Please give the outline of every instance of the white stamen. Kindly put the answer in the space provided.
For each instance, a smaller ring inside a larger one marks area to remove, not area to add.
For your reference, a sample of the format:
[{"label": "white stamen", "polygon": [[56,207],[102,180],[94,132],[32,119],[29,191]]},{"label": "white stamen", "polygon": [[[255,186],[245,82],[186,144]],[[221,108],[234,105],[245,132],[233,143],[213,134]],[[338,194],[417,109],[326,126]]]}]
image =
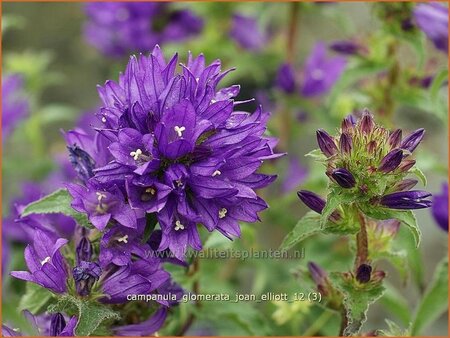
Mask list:
[{"label": "white stamen", "polygon": [[182,224],[181,223],[178,219],[175,223],[175,231],[182,230],[184,230],[184,225]]},{"label": "white stamen", "polygon": [[12,330],[16,332],[19,332],[21,330],[18,328],[13,328]]},{"label": "white stamen", "polygon": [[176,182],[178,187],[182,187],[183,185],[183,181],[182,183],[181,179],[180,179],[176,180]]},{"label": "white stamen", "polygon": [[182,137],[182,132],[186,130],[187,129],[183,126],[179,127],[180,126],[175,126],[174,129],[178,136],[178,137]]},{"label": "white stamen", "polygon": [[107,119],[106,121],[106,117],[103,116],[101,120],[103,123],[106,123]]},{"label": "white stamen", "polygon": [[150,187],[151,188],[147,188],[145,191],[146,193],[150,193],[151,195],[155,195],[156,191],[154,188]]},{"label": "white stamen", "polygon": [[126,244],[127,242],[128,244],[128,235],[124,235],[124,236],[117,239],[117,242],[122,242]]},{"label": "white stamen", "polygon": [[97,198],[99,202],[104,198],[108,197],[104,194],[100,192],[96,192]]},{"label": "white stamen", "polygon": [[223,219],[226,215],[227,213],[227,209],[225,208],[221,208],[223,209],[219,210],[219,219]]},{"label": "white stamen", "polygon": [[140,149],[136,149],[136,151],[134,151],[130,152],[130,157],[131,155],[136,162],[139,158],[141,154],[142,156],[142,150]]},{"label": "white stamen", "polygon": [[212,175],[212,177],[214,177],[218,175],[221,175],[221,171],[217,170],[215,170]]},{"label": "white stamen", "polygon": [[43,265],[48,262],[49,262],[51,258],[49,256],[47,257],[43,260],[41,261],[41,265]]},{"label": "white stamen", "polygon": [[218,102],[214,99],[210,99],[212,100],[209,102],[213,103]]}]

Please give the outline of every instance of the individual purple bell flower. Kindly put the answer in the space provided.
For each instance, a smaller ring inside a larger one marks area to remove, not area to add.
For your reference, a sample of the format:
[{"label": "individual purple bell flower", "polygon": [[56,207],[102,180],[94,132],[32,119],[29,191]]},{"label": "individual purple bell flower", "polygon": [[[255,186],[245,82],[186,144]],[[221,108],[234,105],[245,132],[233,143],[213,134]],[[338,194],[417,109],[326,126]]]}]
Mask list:
[{"label": "individual purple bell flower", "polygon": [[431,3],[422,3],[417,5],[414,9],[414,17],[416,22],[419,27],[434,44],[436,48],[444,52],[448,53],[448,7],[442,4],[435,2]]},{"label": "individual purple bell flower", "polygon": [[167,281],[170,279],[170,275],[160,267],[159,260],[155,258],[149,258],[130,262],[129,264],[119,267],[111,265],[109,271],[107,270],[101,280],[103,293],[108,297],[102,298],[102,302],[114,304],[127,302],[127,295],[132,294],[148,294],[157,289]]},{"label": "individual purple bell flower", "polygon": [[412,153],[417,147],[420,143],[424,137],[425,131],[423,128],[420,128],[410,134],[403,139],[401,143],[400,148],[407,150]]},{"label": "individual purple bell flower", "polygon": [[25,249],[25,261],[29,271],[14,271],[10,273],[13,277],[38,284],[56,293],[65,293],[67,290],[67,281],[68,275],[67,264],[59,251],[60,248],[67,244],[68,240],[60,238],[54,241],[41,230],[36,230],[35,233],[33,243],[29,245]]},{"label": "individual purple bell flower", "polygon": [[98,281],[101,275],[102,271],[101,267],[96,262],[91,262],[81,261],[73,270],[72,274],[74,279],[77,292],[80,296],[85,296],[89,295],[91,290],[94,283]]},{"label": "individual purple bell flower", "polygon": [[167,202],[169,195],[172,191],[172,188],[148,176],[144,176],[137,178],[129,178],[126,182],[126,189],[130,205],[132,208],[145,210],[147,213],[158,212],[162,210]]},{"label": "individual purple bell flower", "polygon": [[381,160],[380,166],[379,164],[378,170],[387,173],[391,172],[398,168],[403,158],[403,153],[402,149],[395,149],[391,151]]},{"label": "individual purple bell flower", "polygon": [[183,260],[180,260],[174,257],[174,255],[169,249],[161,250],[163,251],[158,251],[163,237],[162,230],[158,229],[153,231],[148,241],[147,242],[150,246],[151,250],[150,257],[155,257],[159,259],[163,263],[169,262],[169,263],[182,266],[187,267],[189,264]]},{"label": "individual purple bell flower", "polygon": [[337,153],[338,149],[333,139],[325,130],[321,129],[318,129],[316,133],[318,145],[321,150],[327,157],[331,157],[333,155]]},{"label": "individual purple bell flower", "polygon": [[327,93],[340,78],[346,66],[346,59],[339,57],[328,58],[326,54],[326,47],[324,43],[319,42],[314,47],[309,57],[307,58],[304,69],[304,77],[301,90],[301,94],[306,97],[310,97],[320,95]]},{"label": "individual purple bell flower", "polygon": [[276,80],[275,82],[277,87],[283,91],[288,94],[290,94],[294,93],[296,88],[295,73],[293,67],[288,63],[283,63],[279,68],[277,73]]},{"label": "individual purple bell flower", "polygon": [[167,316],[167,307],[161,307],[147,320],[138,324],[134,324],[115,327],[113,329],[114,333],[119,336],[136,336],[134,337],[143,336],[150,336],[160,329],[164,323]]},{"label": "individual purple bell flower", "polygon": [[268,38],[267,34],[259,27],[258,23],[257,18],[243,15],[237,13],[233,15],[232,20],[230,33],[230,37],[242,48],[248,50],[257,52],[261,50],[267,42]]},{"label": "individual purple bell flower", "polygon": [[380,200],[380,204],[386,207],[393,209],[406,209],[404,210],[413,209],[429,208],[432,204],[432,201],[428,200],[427,198],[431,197],[431,193],[424,191],[409,191],[397,192],[389,194],[382,196]]},{"label": "individual purple bell flower", "polygon": [[145,258],[150,255],[150,248],[148,244],[142,243],[142,239],[145,225],[145,219],[140,219],[138,222],[138,229],[133,229],[118,225],[115,226],[105,232],[100,242],[100,247],[99,262],[102,267],[106,267],[108,264],[112,263],[118,266],[124,266],[130,263],[133,255],[138,257]]},{"label": "individual purple bell flower", "polygon": [[85,187],[75,184],[68,184],[67,188],[69,192],[73,197],[72,206],[77,211],[87,213],[90,221],[96,228],[103,231],[112,218],[124,226],[132,228],[137,228],[137,217],[135,211],[130,208],[125,202],[125,198],[120,190],[117,186],[113,186],[109,191],[98,189],[93,185]]},{"label": "individual purple bell flower", "polygon": [[88,20],[84,28],[84,35],[89,44],[100,50],[103,54],[114,57],[128,55],[133,52],[145,52],[151,49],[157,43],[183,41],[200,33],[203,27],[203,21],[188,10],[173,10],[170,4],[151,2],[104,2],[86,4],[85,9]]},{"label": "individual purple bell flower", "polygon": [[23,79],[21,75],[17,74],[13,74],[2,77],[2,141],[4,142],[6,138],[10,135],[18,123],[25,118],[26,118],[29,112],[29,104],[23,92]]},{"label": "individual purple bell flower", "polygon": [[433,197],[432,213],[435,220],[440,227],[444,230],[448,232],[448,224],[449,220],[448,213],[448,183],[442,183],[442,189],[440,194],[435,194]]},{"label": "individual purple bell flower", "polygon": [[343,188],[349,189],[354,187],[356,183],[355,179],[351,172],[344,168],[336,168],[338,169],[334,169],[331,173],[331,176],[335,181],[338,184]]}]

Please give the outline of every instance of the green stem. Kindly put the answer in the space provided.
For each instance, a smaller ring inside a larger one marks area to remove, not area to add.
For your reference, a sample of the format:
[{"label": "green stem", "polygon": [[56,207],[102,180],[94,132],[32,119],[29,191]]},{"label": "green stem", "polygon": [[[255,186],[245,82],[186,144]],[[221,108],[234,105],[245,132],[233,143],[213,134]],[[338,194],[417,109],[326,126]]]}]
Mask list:
[{"label": "green stem", "polygon": [[302,336],[313,336],[320,331],[320,330],[328,321],[332,316],[334,314],[330,311],[325,310],[322,313],[312,325],[306,330]]},{"label": "green stem", "polygon": [[366,225],[366,220],[365,215],[360,212],[359,212],[358,216],[360,224],[360,231],[357,233],[356,238],[356,247],[355,270],[362,264],[367,262],[368,258],[368,241]]}]

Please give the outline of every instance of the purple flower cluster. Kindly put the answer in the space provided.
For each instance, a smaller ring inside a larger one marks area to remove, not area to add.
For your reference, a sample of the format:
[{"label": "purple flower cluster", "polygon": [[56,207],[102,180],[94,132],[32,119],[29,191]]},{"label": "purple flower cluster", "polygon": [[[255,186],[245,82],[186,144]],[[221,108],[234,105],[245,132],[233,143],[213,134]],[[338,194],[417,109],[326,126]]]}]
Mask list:
[{"label": "purple flower cluster", "polygon": [[341,57],[328,57],[326,51],[326,47],[324,43],[319,42],[314,47],[311,53],[306,60],[303,70],[303,79],[301,84],[297,84],[294,67],[288,64],[284,64],[280,66],[276,79],[277,87],[289,94],[295,93],[298,87],[302,96],[307,97],[314,97],[320,95],[326,94],[340,78],[346,66],[346,60]]},{"label": "purple flower cluster", "polygon": [[[406,177],[410,170],[415,164],[415,160],[411,158],[412,154],[424,137],[425,129],[418,129],[402,139],[402,131],[398,129],[391,132],[376,124],[370,112],[364,110],[362,116],[358,121],[351,115],[343,120],[339,134],[335,138],[322,129],[317,131],[317,139],[319,147],[326,160],[326,173],[330,179],[332,188],[344,191],[352,191],[361,203],[366,203],[370,205],[402,210],[427,208],[431,206],[430,193],[418,190],[411,190],[419,181]],[[298,196],[308,207],[321,214],[326,202],[319,196],[309,191],[299,191]],[[330,218],[334,221],[338,221],[340,216],[336,210]]]},{"label": "purple flower cluster", "polygon": [[272,151],[277,140],[264,136],[269,115],[260,108],[252,114],[234,109],[240,103],[234,100],[240,89],[238,85],[217,89],[218,84],[229,71],[222,72],[219,59],[206,66],[203,54],[195,58],[190,55],[187,64],[182,66],[182,73],[176,73],[177,54],[166,63],[159,46],[148,56],[131,57],[125,73],[120,76],[119,82],[108,81],[98,89],[104,106],[96,113],[102,123],[93,137],[80,130],[71,131],[66,136],[70,152],[78,154],[72,157],[75,168],[85,182],[84,186],[68,185],[69,191],[74,198],[73,206],[76,210],[87,213],[92,224],[101,231],[105,230],[108,224],[117,224],[135,230],[140,219],[150,213],[155,213],[162,230],[162,237],[159,250],[170,249],[178,259],[182,259],[188,246],[200,251],[201,247],[197,224],[203,224],[209,231],[218,230],[229,238],[240,235],[239,221],[254,222],[258,220],[258,212],[266,208],[266,203],[256,195],[255,190],[268,186],[276,177],[256,172],[264,160],[279,157]]},{"label": "purple flower cluster", "polygon": [[28,101],[24,95],[23,90],[23,80],[21,76],[17,74],[2,77],[2,140],[3,142],[14,129],[19,121],[23,120],[28,115],[29,105]]},{"label": "purple flower cluster", "polygon": [[170,4],[155,2],[100,2],[86,4],[85,9],[88,19],[84,29],[84,34],[87,41],[106,55],[117,57],[127,55],[132,52],[144,52],[151,49],[156,44],[181,41],[199,34],[203,27],[203,20],[188,10],[174,10],[170,8]]}]

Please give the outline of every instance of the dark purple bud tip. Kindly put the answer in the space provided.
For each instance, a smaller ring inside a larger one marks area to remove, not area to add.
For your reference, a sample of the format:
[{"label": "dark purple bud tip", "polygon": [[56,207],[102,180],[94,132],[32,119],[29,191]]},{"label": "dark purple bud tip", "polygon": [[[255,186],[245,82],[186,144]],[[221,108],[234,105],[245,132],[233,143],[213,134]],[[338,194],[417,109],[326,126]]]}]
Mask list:
[{"label": "dark purple bud tip", "polygon": [[370,265],[366,264],[362,264],[357,268],[356,277],[357,281],[361,283],[367,283],[369,282],[371,278],[372,268]]},{"label": "dark purple bud tip", "polygon": [[331,175],[337,184],[344,188],[352,188],[355,186],[356,182],[354,176],[347,169],[343,168],[339,168],[332,171]]},{"label": "dark purple bud tip", "polygon": [[78,147],[79,146],[73,145],[75,146],[68,146],[67,148],[69,151],[69,159],[74,169],[82,181],[85,182],[94,176],[93,170],[95,167],[95,162],[87,152]]},{"label": "dark purple bud tip", "polygon": [[421,142],[423,138],[425,133],[425,129],[421,128],[422,129],[418,129],[407,136],[401,143],[400,148],[410,151],[412,153],[420,143]]},{"label": "dark purple bud tip", "polygon": [[351,130],[355,125],[356,124],[356,120],[354,116],[351,114],[344,118],[341,124],[341,128],[342,132],[347,132]]},{"label": "dark purple bud tip", "polygon": [[326,202],[322,197],[310,191],[304,190],[302,190],[297,192],[297,194],[301,201],[307,206],[314,211],[320,214],[325,206]]},{"label": "dark purple bud tip", "polygon": [[402,130],[400,129],[398,129],[396,130],[390,134],[388,141],[389,144],[392,150],[393,149],[399,147],[401,143],[402,135]]},{"label": "dark purple bud tip", "polygon": [[397,192],[403,191],[407,191],[411,189],[418,184],[418,180],[414,179],[405,179],[399,182],[394,186],[394,190]]},{"label": "dark purple bud tip", "polygon": [[339,141],[341,153],[345,154],[349,154],[351,152],[352,148],[352,139],[350,135],[346,133],[342,133]]},{"label": "dark purple bud tip", "polygon": [[327,273],[317,264],[313,262],[308,262],[307,266],[312,278],[317,285],[320,285],[325,283],[327,278]]},{"label": "dark purple bud tip", "polygon": [[346,40],[339,40],[341,41],[336,41],[330,44],[329,48],[335,52],[346,55],[352,55],[359,54],[362,48],[361,45],[358,44],[352,41]]},{"label": "dark purple bud tip", "polygon": [[381,198],[380,203],[384,206],[393,209],[399,209],[403,210],[428,208],[432,205],[432,201],[427,199],[432,196],[430,192],[414,190],[416,191],[407,191],[397,192],[386,195]]},{"label": "dark purple bud tip", "polygon": [[85,237],[83,237],[78,244],[76,248],[76,254],[77,264],[78,264],[82,261],[89,261],[91,260],[93,248],[89,240]]},{"label": "dark purple bud tip", "polygon": [[398,169],[399,171],[404,172],[408,171],[410,169],[415,165],[416,161],[414,160],[403,160],[399,166]]},{"label": "dark purple bud tip", "polygon": [[338,150],[336,145],[333,139],[325,130],[321,129],[318,129],[316,133],[319,147],[324,154],[328,157],[329,157],[337,153]]},{"label": "dark purple bud tip", "polygon": [[75,281],[77,292],[80,296],[85,296],[89,295],[93,285],[100,277],[102,270],[98,264],[91,262],[81,261],[80,264],[73,269],[73,277]]},{"label": "dark purple bud tip", "polygon": [[375,123],[372,114],[366,109],[364,109],[362,117],[360,123],[360,129],[363,133],[368,134],[374,129],[375,125]]},{"label": "dark purple bud tip", "polygon": [[400,149],[395,149],[391,151],[381,160],[380,167],[379,165],[378,170],[387,173],[391,172],[397,168],[400,164],[403,158],[403,151]]},{"label": "dark purple bud tip", "polygon": [[59,336],[66,326],[66,322],[63,315],[59,312],[51,315],[50,331],[49,335],[52,336]]}]

